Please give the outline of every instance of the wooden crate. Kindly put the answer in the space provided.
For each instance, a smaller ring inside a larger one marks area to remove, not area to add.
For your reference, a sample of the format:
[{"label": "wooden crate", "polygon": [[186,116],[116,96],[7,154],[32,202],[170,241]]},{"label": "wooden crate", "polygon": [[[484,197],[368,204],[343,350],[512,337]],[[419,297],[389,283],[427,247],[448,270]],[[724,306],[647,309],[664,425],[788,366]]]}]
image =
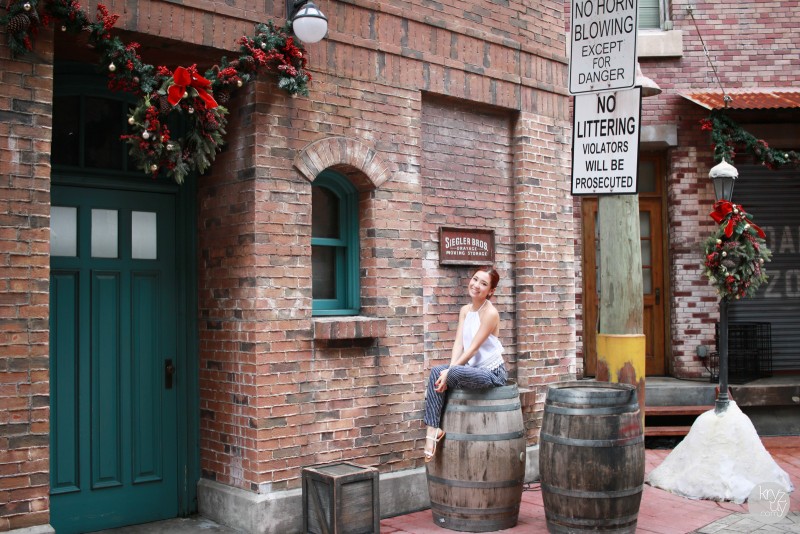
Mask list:
[{"label": "wooden crate", "polygon": [[303,532],[309,534],[380,534],[379,494],[379,474],[376,468],[362,466],[346,462],[304,468],[302,472],[303,518]]}]

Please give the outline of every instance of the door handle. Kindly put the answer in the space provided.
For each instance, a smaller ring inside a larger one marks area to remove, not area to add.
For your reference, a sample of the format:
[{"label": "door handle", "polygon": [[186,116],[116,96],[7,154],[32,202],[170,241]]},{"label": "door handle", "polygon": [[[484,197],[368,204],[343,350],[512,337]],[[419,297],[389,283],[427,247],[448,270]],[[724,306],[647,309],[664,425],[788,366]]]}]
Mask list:
[{"label": "door handle", "polygon": [[164,372],[165,384],[164,384],[166,389],[172,389],[173,385],[173,379],[175,372],[175,367],[173,363],[172,359],[165,360]]},{"label": "door handle", "polygon": [[655,291],[655,304],[658,305],[660,304],[660,288],[656,288]]}]

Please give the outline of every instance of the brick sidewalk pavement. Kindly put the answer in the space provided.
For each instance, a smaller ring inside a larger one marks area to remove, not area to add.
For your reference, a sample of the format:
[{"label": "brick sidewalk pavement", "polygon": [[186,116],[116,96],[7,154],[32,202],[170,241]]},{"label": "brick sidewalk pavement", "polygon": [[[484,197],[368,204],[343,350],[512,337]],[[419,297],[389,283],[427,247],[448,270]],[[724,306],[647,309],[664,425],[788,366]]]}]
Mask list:
[{"label": "brick sidewalk pavement", "polygon": [[[691,500],[645,485],[638,518],[637,532],[657,534],[683,534],[696,532],[704,534],[720,534],[762,532],[791,532],[800,533],[800,490],[795,489],[790,498],[790,509],[794,514],[780,523],[766,526],[754,521],[748,513],[747,505],[701,500]],[[532,484],[530,491],[523,492],[518,524],[513,528],[501,532],[510,534],[547,533],[542,497],[537,484]],[[800,480],[800,435],[791,437],[763,438],[763,443],[775,460],[790,476],[796,489]],[[381,521],[381,534],[443,534],[450,531],[434,525],[430,509]],[[648,472],[663,461],[670,451],[647,449],[646,454],[646,471]]]}]

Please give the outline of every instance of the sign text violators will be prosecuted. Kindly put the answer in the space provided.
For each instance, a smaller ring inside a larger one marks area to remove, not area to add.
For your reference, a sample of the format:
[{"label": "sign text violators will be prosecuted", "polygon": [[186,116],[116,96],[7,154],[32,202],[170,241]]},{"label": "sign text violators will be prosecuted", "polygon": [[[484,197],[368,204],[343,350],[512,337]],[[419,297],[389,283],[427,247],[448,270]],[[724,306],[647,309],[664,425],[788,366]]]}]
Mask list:
[{"label": "sign text violators will be prosecuted", "polygon": [[572,195],[632,194],[637,192],[637,172],[641,106],[641,89],[637,87],[629,90],[575,96],[573,135],[573,144]]},{"label": "sign text violators will be prosecuted", "polygon": [[571,9],[571,39],[569,73],[569,90],[571,94],[614,90],[633,87],[635,79],[638,0],[572,0]]}]

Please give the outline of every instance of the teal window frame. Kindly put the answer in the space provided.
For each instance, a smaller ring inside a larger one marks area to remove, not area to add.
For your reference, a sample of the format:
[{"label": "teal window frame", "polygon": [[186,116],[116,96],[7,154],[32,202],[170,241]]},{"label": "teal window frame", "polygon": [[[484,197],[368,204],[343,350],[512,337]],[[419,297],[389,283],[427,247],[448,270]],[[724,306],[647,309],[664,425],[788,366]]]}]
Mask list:
[{"label": "teal window frame", "polygon": [[338,220],[340,231],[338,238],[315,237],[312,223],[311,247],[330,247],[335,249],[334,259],[335,265],[335,299],[313,299],[312,308],[312,316],[338,316],[357,315],[360,311],[360,287],[359,264],[360,257],[358,205],[358,191],[348,179],[335,172],[327,170],[320,173],[315,179],[311,187],[323,187],[333,194],[339,201],[338,212]]}]

